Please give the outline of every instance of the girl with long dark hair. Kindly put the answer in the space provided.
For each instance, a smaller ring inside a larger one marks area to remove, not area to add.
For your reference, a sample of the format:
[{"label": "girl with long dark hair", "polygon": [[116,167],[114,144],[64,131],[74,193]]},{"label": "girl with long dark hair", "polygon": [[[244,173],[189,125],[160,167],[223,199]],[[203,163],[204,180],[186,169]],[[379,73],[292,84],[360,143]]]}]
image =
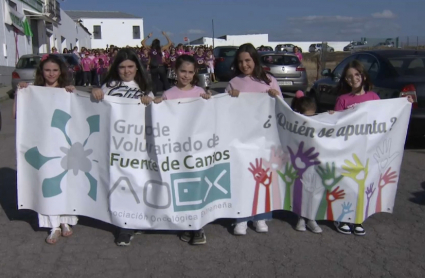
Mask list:
[{"label": "girl with long dark hair", "polygon": [[163,53],[166,49],[167,51],[172,44],[172,43],[168,36],[165,32],[161,32],[167,40],[167,45],[161,47],[159,39],[153,39],[151,46],[147,46],[145,41],[151,37],[152,33],[149,34],[147,38],[143,39],[142,43],[143,47],[149,49],[149,59],[148,68],[150,71],[152,80],[154,87],[154,95],[159,91],[164,90],[168,90],[170,87],[167,77],[166,69],[164,65]]},{"label": "girl with long dark hair", "polygon": [[[234,70],[235,68],[235,76],[229,83],[225,91],[233,97],[238,97],[241,92],[264,93],[267,92],[271,97],[282,96],[280,88],[275,78],[265,72],[261,66],[259,56],[257,51],[253,45],[248,43],[240,46],[236,53],[233,65]],[[257,232],[262,233],[268,232],[268,227],[265,221],[272,218],[271,212],[260,214],[251,217],[236,219],[236,225],[234,231],[234,235],[245,235],[246,233],[248,220],[253,222]],[[277,194],[274,191],[273,194]]]},{"label": "girl with long dark hair", "polygon": [[[67,92],[71,92],[75,90],[75,87],[69,85],[68,76],[68,70],[64,62],[56,55],[44,55],[36,71],[35,81],[33,85],[38,86],[60,88],[64,88]],[[52,228],[46,240],[47,244],[56,244],[61,236],[68,237],[72,235],[73,231],[69,225],[76,225],[78,221],[77,216],[71,215],[46,215],[38,214],[39,223],[39,227]],[[18,85],[18,94],[19,89],[28,87],[29,84],[25,82],[20,82]],[[16,105],[14,109],[15,119],[16,117]],[[15,106],[16,104],[16,97],[15,99]]]}]

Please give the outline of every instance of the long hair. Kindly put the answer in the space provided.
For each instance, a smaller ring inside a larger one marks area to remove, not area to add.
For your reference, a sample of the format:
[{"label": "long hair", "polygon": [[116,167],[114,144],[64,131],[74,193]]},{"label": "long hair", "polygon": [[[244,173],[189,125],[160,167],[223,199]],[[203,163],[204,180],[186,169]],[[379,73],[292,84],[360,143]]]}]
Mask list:
[{"label": "long hair", "polygon": [[235,57],[233,63],[233,67],[235,72],[235,76],[237,76],[243,74],[239,68],[239,55],[244,52],[248,52],[250,56],[254,62],[255,65],[252,73],[252,77],[256,80],[261,82],[262,81],[268,85],[272,82],[271,81],[262,67],[261,68],[260,59],[257,51],[253,45],[249,43],[247,43],[240,46],[235,55]]},{"label": "long hair", "polygon": [[110,68],[101,85],[106,84],[107,87],[113,87],[112,83],[118,82],[122,82],[122,81],[119,75],[119,66],[123,61],[127,60],[131,60],[136,64],[137,70],[134,80],[138,85],[141,91],[146,93],[151,91],[152,89],[150,81],[144,68],[141,64],[135,51],[129,48],[124,48],[118,51]]},{"label": "long hair", "polygon": [[59,56],[54,54],[50,54],[43,60],[42,60],[37,68],[35,78],[34,85],[39,86],[45,86],[46,82],[45,77],[44,79],[43,71],[44,65],[48,62],[54,63],[58,65],[59,67],[60,73],[57,83],[58,81],[58,87],[63,88],[69,85],[68,76],[68,70],[64,61],[60,59],[60,57]]},{"label": "long hair", "polygon": [[355,69],[361,74],[362,78],[362,82],[361,86],[363,86],[365,91],[365,92],[370,91],[373,87],[373,83],[372,83],[368,74],[363,65],[360,61],[356,60],[353,60],[345,66],[337,86],[336,87],[336,92],[339,94],[346,94],[352,92],[352,88],[348,83],[346,79],[347,77],[347,72],[350,68],[354,68]]},{"label": "long hair", "polygon": [[152,41],[151,48],[151,49],[155,50],[159,53],[162,53],[160,44],[160,40],[159,39],[155,39]]},{"label": "long hair", "polygon": [[198,84],[199,80],[197,73],[197,64],[195,59],[193,56],[185,54],[184,54],[180,56],[179,56],[176,61],[175,68],[176,74],[178,71],[178,70],[183,63],[186,62],[190,63],[194,65],[194,69],[195,75],[194,73],[193,79],[190,84],[193,86],[195,86]]}]

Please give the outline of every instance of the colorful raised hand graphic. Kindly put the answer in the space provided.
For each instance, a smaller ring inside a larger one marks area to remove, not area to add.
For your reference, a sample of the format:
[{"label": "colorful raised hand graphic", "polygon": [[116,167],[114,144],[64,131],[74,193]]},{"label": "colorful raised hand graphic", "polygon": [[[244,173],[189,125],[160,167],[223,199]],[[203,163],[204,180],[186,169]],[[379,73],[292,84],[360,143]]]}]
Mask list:
[{"label": "colorful raised hand graphic", "polygon": [[352,203],[349,202],[347,203],[344,202],[341,206],[342,206],[342,210],[340,215],[339,216],[337,220],[339,222],[343,222],[343,220],[345,216],[346,215],[350,213],[354,212],[354,210],[351,210]]},{"label": "colorful raised hand graphic", "polygon": [[364,220],[365,219],[369,216],[369,208],[370,200],[374,193],[376,188],[374,188],[374,183],[371,183],[369,187],[367,188],[365,192],[366,194],[367,199],[367,203],[366,208]]},{"label": "colorful raised hand graphic", "polygon": [[287,162],[285,168],[285,172],[284,174],[279,171],[277,171],[278,174],[284,182],[285,184],[285,196],[283,209],[286,210],[290,211],[292,210],[291,203],[291,188],[295,181],[298,177],[297,171],[295,170],[294,169],[290,162]]},{"label": "colorful raised hand graphic", "polygon": [[327,191],[326,199],[327,201],[327,220],[334,220],[332,208],[332,203],[337,200],[343,199],[345,195],[344,190],[339,190],[339,186],[338,186],[331,192]]},{"label": "colorful raised hand graphic", "polygon": [[282,204],[281,195],[277,171],[282,169],[283,165],[288,159],[288,154],[284,153],[282,147],[278,146],[278,147],[272,145],[271,150],[270,159],[264,161],[264,167],[270,169],[273,177],[272,182],[272,195],[273,197],[272,202],[273,210],[278,210],[282,209]]},{"label": "colorful raised hand graphic", "polygon": [[298,177],[295,181],[293,193],[293,210],[296,214],[301,215],[302,201],[302,182],[301,180],[303,175],[308,168],[312,166],[320,164],[320,161],[317,160],[319,154],[317,151],[315,154],[315,148],[313,147],[305,151],[303,150],[304,146],[304,142],[300,142],[298,150],[295,154],[289,146],[287,147],[290,154],[291,162],[294,168],[298,172]]},{"label": "colorful raised hand graphic", "polygon": [[341,166],[346,172],[342,173],[342,175],[348,177],[352,179],[357,183],[358,187],[358,192],[357,205],[356,210],[355,223],[361,224],[364,219],[364,204],[365,184],[368,174],[369,159],[368,158],[365,167],[356,154],[353,154],[354,163],[348,160],[345,160],[346,165]]},{"label": "colorful raised hand graphic", "polygon": [[262,167],[262,159],[256,159],[256,163],[255,167],[251,162],[250,165],[252,167],[247,169],[253,174],[254,179],[256,182],[252,211],[252,215],[256,215],[257,213],[258,202],[260,185],[263,184],[266,188],[266,197],[265,212],[270,212],[271,210],[270,199],[270,186],[272,177],[271,172],[269,176],[268,173],[269,169],[268,167],[265,171]]},{"label": "colorful raised hand graphic", "polygon": [[391,163],[399,154],[399,152],[391,153],[391,139],[387,139],[389,140],[384,140],[382,144],[376,149],[376,151],[373,156],[376,161],[378,164],[379,170],[381,174],[386,170]]},{"label": "colorful raised hand graphic", "polygon": [[381,212],[382,210],[382,200],[381,202],[382,195],[382,191],[385,186],[391,183],[396,183],[398,176],[396,172],[397,171],[390,172],[391,170],[391,166],[385,173],[380,175],[380,178],[378,186],[378,194],[377,199],[376,208],[375,212]]},{"label": "colorful raised hand graphic", "polygon": [[333,187],[339,183],[343,178],[343,176],[342,175],[336,176],[336,169],[335,164],[336,163],[332,162],[332,167],[330,167],[329,163],[326,163],[326,167],[324,168],[320,166],[317,167],[316,171],[321,178],[322,180],[322,184],[325,188],[325,192],[324,192],[316,215],[316,219],[325,219],[328,205],[327,198],[327,194],[331,191]]}]

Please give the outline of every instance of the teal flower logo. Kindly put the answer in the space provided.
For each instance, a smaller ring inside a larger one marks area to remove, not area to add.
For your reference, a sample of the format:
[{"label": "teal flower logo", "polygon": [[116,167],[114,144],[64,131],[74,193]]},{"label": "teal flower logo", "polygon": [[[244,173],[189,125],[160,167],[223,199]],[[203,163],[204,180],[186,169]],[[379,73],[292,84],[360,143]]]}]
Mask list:
[{"label": "teal flower logo", "polygon": [[56,196],[62,193],[60,186],[61,181],[66,175],[71,170],[75,176],[79,171],[83,172],[87,178],[90,185],[89,197],[96,201],[97,193],[97,181],[90,173],[92,166],[92,161],[88,158],[94,151],[90,149],[84,149],[91,135],[96,132],[99,132],[100,126],[100,115],[94,115],[86,119],[90,129],[90,133],[84,143],[78,142],[72,143],[65,129],[68,122],[71,118],[69,114],[61,110],[56,109],[53,114],[51,123],[51,127],[60,129],[64,135],[69,147],[61,147],[60,150],[65,154],[64,156],[46,157],[40,153],[37,147],[29,149],[25,154],[25,160],[33,167],[38,170],[48,161],[61,158],[60,165],[64,171],[58,175],[54,177],[44,179],[42,183],[42,189],[43,197],[47,198]]}]

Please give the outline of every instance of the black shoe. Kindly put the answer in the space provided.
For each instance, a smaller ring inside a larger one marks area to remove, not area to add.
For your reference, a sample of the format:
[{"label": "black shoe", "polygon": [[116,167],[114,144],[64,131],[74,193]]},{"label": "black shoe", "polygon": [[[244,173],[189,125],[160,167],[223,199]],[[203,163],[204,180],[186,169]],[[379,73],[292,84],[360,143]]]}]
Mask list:
[{"label": "black shoe", "polygon": [[116,240],[116,244],[119,246],[129,246],[131,241],[132,240],[134,236],[134,232],[131,232],[127,230],[121,230]]},{"label": "black shoe", "polygon": [[201,245],[206,244],[206,238],[205,233],[203,229],[201,229],[199,230],[194,232],[194,234],[192,240],[192,244],[195,245]]},{"label": "black shoe", "polygon": [[340,222],[334,222],[334,223],[336,227],[337,231],[343,234],[350,235],[352,233],[351,230],[351,229],[348,223]]},{"label": "black shoe", "polygon": [[358,236],[364,236],[366,233],[364,227],[363,228],[362,224],[354,224],[353,229],[353,233]]},{"label": "black shoe", "polygon": [[180,237],[181,240],[185,242],[187,242],[191,241],[192,238],[194,233],[191,231],[186,231],[182,233]]}]

